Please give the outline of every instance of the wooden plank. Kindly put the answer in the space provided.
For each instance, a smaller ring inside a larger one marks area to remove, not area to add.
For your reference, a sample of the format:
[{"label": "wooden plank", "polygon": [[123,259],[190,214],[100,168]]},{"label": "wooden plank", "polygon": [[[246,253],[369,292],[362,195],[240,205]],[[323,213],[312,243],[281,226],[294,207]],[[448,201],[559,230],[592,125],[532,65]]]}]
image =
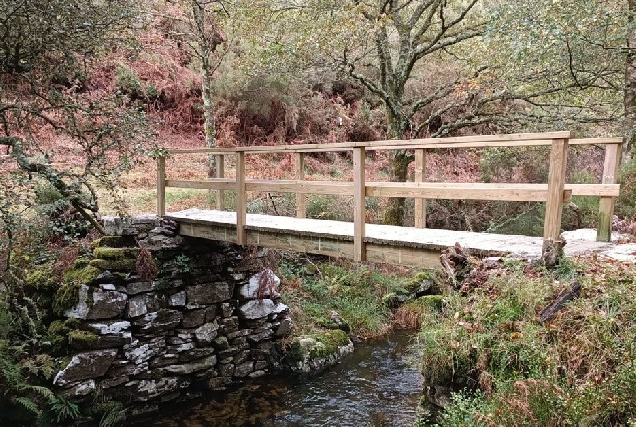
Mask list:
[{"label": "wooden plank", "polygon": [[[597,236],[597,241],[602,241],[607,242],[611,241],[611,228],[617,194],[613,196],[606,196],[600,198],[599,206]],[[622,145],[608,145],[606,146],[602,182],[605,184],[613,184],[616,182],[622,151]]]},{"label": "wooden plank", "polygon": [[555,242],[559,240],[561,229],[562,210],[564,201],[564,191],[566,168],[568,144],[568,139],[555,139],[553,142],[550,157],[550,162],[548,182],[548,193],[544,226],[544,240],[551,240]]},{"label": "wooden plank", "polygon": [[383,244],[367,243],[367,260],[370,262],[384,263],[388,264],[409,266],[421,268],[429,268],[440,269],[441,267],[439,260],[440,250],[429,250],[420,248],[404,247]]},{"label": "wooden plank", "polygon": [[[480,183],[407,183],[385,182],[369,182],[366,188],[366,195],[378,197],[404,197],[438,199],[458,199],[481,200],[514,201],[528,201],[543,202],[547,201],[549,193],[547,184],[502,184]],[[565,200],[570,200],[572,190],[564,190],[561,197]]]},{"label": "wooden plank", "polygon": [[[216,179],[223,179],[225,172],[225,161],[224,163],[225,156],[219,153],[216,157]],[[225,193],[223,189],[217,189],[216,198],[216,209],[220,211],[225,210]]]},{"label": "wooden plank", "polygon": [[[300,192],[295,192],[296,204],[296,214],[297,218],[306,218],[306,211],[307,199],[306,194]],[[300,181],[304,181],[304,153],[294,153],[294,164],[296,175],[296,179]]]},{"label": "wooden plank", "polygon": [[354,246],[353,259],[357,262],[366,261],[366,255],[364,239],[365,235],[366,210],[365,189],[365,148],[355,148],[353,152],[353,162],[354,194]]},{"label": "wooden plank", "polygon": [[322,237],[292,234],[271,231],[255,230],[247,229],[247,244],[251,245],[288,250],[304,253],[311,253],[325,255],[340,258],[344,257],[351,259],[353,252],[353,242],[346,240],[333,239],[326,237]]},{"label": "wooden plank", "polygon": [[[356,147],[365,147],[369,150],[376,150],[414,149],[418,148],[427,149],[484,148],[509,147],[548,146],[552,144],[551,135],[568,134],[566,133],[526,134],[500,135],[494,135],[448,138],[433,138],[402,140],[394,140],[363,142],[352,142],[325,144],[310,144],[250,147],[168,150],[171,155],[200,153],[215,154],[235,153],[241,151],[252,154],[295,152],[309,153],[316,152],[330,152],[349,151]],[[569,139],[569,145],[620,145],[624,142],[622,138],[585,138],[581,139]]]},{"label": "wooden plank", "polygon": [[558,132],[532,133],[489,135],[481,135],[458,137],[413,139],[407,140],[389,140],[366,142],[349,142],[325,144],[309,144],[241,147],[227,148],[212,148],[168,150],[170,154],[206,153],[219,154],[237,152],[254,153],[300,152],[333,151],[341,151],[359,147],[365,147],[369,148],[389,146],[393,149],[399,149],[406,145],[436,144],[485,143],[527,141],[572,138],[572,133],[568,131],[560,131]]},{"label": "wooden plank", "polygon": [[[414,224],[415,228],[426,228],[426,199],[422,198],[415,198],[414,217]],[[420,183],[424,181],[424,177],[426,160],[426,151],[423,149],[415,149],[415,173],[414,182]]]},{"label": "wooden plank", "polygon": [[440,142],[418,143],[412,143],[408,142],[399,146],[393,145],[389,145],[373,146],[368,148],[369,151],[403,149],[447,149],[470,148],[483,148],[506,147],[517,147],[540,146],[549,146],[552,140],[532,140],[528,141],[488,141],[466,142]]},{"label": "wooden plank", "polygon": [[[338,195],[353,196],[353,182],[333,181],[264,180],[246,179],[246,191],[263,192],[287,192],[309,194]],[[520,190],[530,187],[547,191],[547,184],[519,184],[513,183],[497,184],[475,183],[421,183],[417,189],[429,189],[442,191],[460,189],[481,188],[490,189],[494,188]],[[220,178],[201,181],[181,180],[165,180],[165,187],[208,190],[236,190],[236,179],[228,178]],[[620,184],[565,184],[565,190],[571,190],[572,195],[581,196],[597,196],[618,197],[620,190]],[[377,187],[399,188],[408,186],[412,183],[400,183],[368,182],[367,187],[367,196],[371,196],[380,191]]]},{"label": "wooden plank", "polygon": [[166,196],[165,162],[165,157],[158,156],[157,159],[157,216],[162,218],[165,214],[166,210]]},{"label": "wooden plank", "polygon": [[234,225],[228,226],[223,226],[216,224],[212,225],[192,223],[180,221],[179,235],[202,238],[213,240],[229,242],[235,243],[237,239],[236,229]]},{"label": "wooden plank", "polygon": [[262,180],[250,179],[246,181],[246,187],[247,191],[262,192],[282,192],[312,194],[337,195],[353,195],[353,188],[354,184],[352,182],[332,181],[309,181],[287,180]]},{"label": "wooden plank", "polygon": [[622,145],[624,140],[621,138],[585,138],[581,139],[570,139],[567,145]]},{"label": "wooden plank", "polygon": [[565,184],[564,188],[567,190],[571,190],[573,196],[594,196],[609,197],[611,198],[620,196],[620,184]]},{"label": "wooden plank", "polygon": [[200,181],[186,180],[166,180],[166,187],[190,189],[213,190],[236,190],[236,180],[230,178],[216,179],[214,178]]},{"label": "wooden plank", "polygon": [[236,216],[237,244],[242,245],[246,245],[246,232],[245,228],[246,222],[246,193],[245,170],[245,153],[242,152],[237,153],[236,174]]}]

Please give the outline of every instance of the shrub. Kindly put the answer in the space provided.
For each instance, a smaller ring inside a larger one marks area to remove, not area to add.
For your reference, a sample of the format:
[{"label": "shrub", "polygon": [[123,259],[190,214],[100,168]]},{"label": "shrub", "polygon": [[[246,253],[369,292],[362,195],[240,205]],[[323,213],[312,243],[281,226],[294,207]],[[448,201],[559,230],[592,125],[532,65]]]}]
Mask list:
[{"label": "shrub", "polygon": [[144,91],[140,80],[137,74],[130,68],[122,64],[121,64],[116,67],[115,74],[115,85],[119,93],[127,96],[132,101],[144,98]]}]

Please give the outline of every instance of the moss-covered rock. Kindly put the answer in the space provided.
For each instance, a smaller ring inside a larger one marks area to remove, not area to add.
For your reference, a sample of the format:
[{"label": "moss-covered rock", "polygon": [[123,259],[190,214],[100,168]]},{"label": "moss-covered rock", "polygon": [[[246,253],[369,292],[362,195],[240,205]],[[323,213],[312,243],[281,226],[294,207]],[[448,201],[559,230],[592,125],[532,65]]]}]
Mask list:
[{"label": "moss-covered rock", "polygon": [[296,373],[313,375],[338,362],[340,359],[353,351],[353,346],[347,334],[341,330],[330,330],[297,337],[294,341],[287,349],[285,353],[285,359],[291,371]]},{"label": "moss-covered rock", "polygon": [[386,307],[392,309],[397,308],[406,302],[410,299],[408,295],[401,294],[396,292],[390,292],[383,296],[382,300],[382,304]]},{"label": "moss-covered rock", "polygon": [[83,330],[71,330],[68,334],[68,339],[70,344],[78,345],[83,347],[95,342],[99,339],[98,335],[92,332]]},{"label": "moss-covered rock", "polygon": [[127,248],[129,247],[122,248],[98,247],[94,249],[93,254],[94,258],[100,259],[111,260],[115,260],[115,261],[131,259],[135,261],[140,251],[138,248]]},{"label": "moss-covered rock", "polygon": [[331,330],[329,331],[322,332],[319,334],[314,334],[314,338],[319,342],[323,343],[325,347],[325,351],[329,353],[333,353],[340,347],[348,345],[350,342],[349,336],[345,332],[341,330]]},{"label": "moss-covered rock", "polygon": [[52,306],[54,313],[61,317],[67,309],[68,310],[75,306],[79,301],[79,290],[82,285],[74,281],[63,283],[65,284],[59,287],[53,299]]},{"label": "moss-covered rock", "polygon": [[99,275],[104,271],[94,266],[89,264],[79,267],[76,265],[71,269],[66,271],[64,275],[64,281],[67,283],[84,284],[89,285],[96,280]]},{"label": "moss-covered rock", "polygon": [[296,338],[292,344],[287,350],[285,356],[286,364],[292,372],[305,375],[314,375],[335,364],[341,359],[353,351],[353,345],[348,336],[344,331],[338,330],[332,330],[303,336]]},{"label": "moss-covered rock", "polygon": [[104,270],[125,271],[131,271],[135,270],[136,264],[136,259],[128,259],[123,259],[116,260],[108,259],[94,259],[90,261],[89,266],[104,271]]},{"label": "moss-covered rock", "polygon": [[58,287],[58,280],[51,267],[47,265],[32,271],[27,275],[25,282],[26,288],[34,292],[40,292],[51,293]]},{"label": "moss-covered rock", "polygon": [[49,343],[50,347],[50,353],[55,355],[63,353],[67,346],[68,342],[67,335],[70,329],[65,325],[64,321],[60,320],[55,320],[50,324],[44,341]]}]

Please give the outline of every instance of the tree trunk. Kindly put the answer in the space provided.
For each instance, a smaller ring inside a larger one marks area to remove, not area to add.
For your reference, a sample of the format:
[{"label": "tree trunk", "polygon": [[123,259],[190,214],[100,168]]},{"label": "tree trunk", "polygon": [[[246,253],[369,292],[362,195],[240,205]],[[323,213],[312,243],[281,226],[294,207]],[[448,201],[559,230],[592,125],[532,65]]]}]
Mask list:
[{"label": "tree trunk", "polygon": [[[215,47],[206,32],[206,25],[204,4],[202,4],[197,0],[192,0],[192,11],[197,32],[196,36],[198,44],[199,55],[201,62],[202,84],[202,95],[204,118],[204,131],[206,148],[214,148],[216,144],[216,133],[214,113],[214,107],[212,95],[212,73],[213,71],[210,57]],[[216,167],[215,156],[211,154],[208,157],[208,177],[216,177]]]},{"label": "tree trunk", "polygon": [[[392,182],[406,182],[408,177],[408,166],[415,157],[405,151],[407,150],[392,150],[389,155],[389,180]],[[390,198],[385,215],[384,220],[385,224],[392,225],[404,225],[405,215],[405,198]],[[387,106],[388,128],[388,135],[389,139],[403,139],[408,126],[408,121],[402,116],[395,115]]]},{"label": "tree trunk", "polygon": [[[408,175],[408,168],[413,156],[407,154],[406,150],[394,150],[390,152],[389,179],[392,182],[406,182]],[[404,225],[405,209],[405,198],[390,198],[384,220],[385,224],[392,225]]]},{"label": "tree trunk", "polygon": [[[204,111],[204,128],[206,147],[213,148],[216,146],[216,132],[211,83],[212,83],[211,68],[208,61],[203,61],[202,70],[202,78],[203,82],[202,92]],[[216,156],[211,153],[208,157],[208,177],[212,178],[216,176]]]},{"label": "tree trunk", "polygon": [[636,6],[636,0],[628,0],[629,11],[626,42],[627,48],[627,52],[625,70],[625,89],[624,98],[625,120],[625,133],[626,141],[625,152],[623,157],[624,161],[628,161],[632,157],[632,153],[636,145],[636,29],[632,28],[635,22]]}]

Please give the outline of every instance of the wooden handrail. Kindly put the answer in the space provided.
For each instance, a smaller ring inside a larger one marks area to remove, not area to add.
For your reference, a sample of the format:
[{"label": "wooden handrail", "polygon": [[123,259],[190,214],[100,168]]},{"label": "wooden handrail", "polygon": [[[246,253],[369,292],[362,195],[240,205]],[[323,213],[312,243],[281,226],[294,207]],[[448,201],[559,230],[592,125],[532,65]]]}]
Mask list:
[{"label": "wooden handrail", "polygon": [[[354,260],[365,260],[365,197],[415,197],[415,226],[425,228],[426,198],[525,201],[541,201],[546,203],[546,215],[544,229],[544,240],[559,240],[563,202],[571,200],[571,195],[600,196],[598,240],[609,241],[613,210],[620,188],[616,180],[623,138],[601,138],[573,139],[571,132],[552,132],[535,134],[485,135],[451,138],[402,140],[273,146],[168,150],[169,155],[201,153],[216,155],[217,169],[216,177],[200,181],[165,179],[165,158],[157,158],[157,214],[162,217],[165,213],[165,187],[217,190],[217,209],[223,210],[223,191],[236,190],[237,242],[245,245],[246,192],[288,192],[296,194],[297,209],[296,216],[303,219],[306,214],[306,194],[345,195],[354,196]],[[527,146],[551,146],[549,177],[547,184],[433,183],[423,181],[426,154],[428,150],[456,148],[521,147]],[[415,149],[415,182],[402,183],[390,182],[365,182],[365,151]],[[605,145],[606,151],[602,184],[565,184],[567,153],[569,145]],[[353,151],[353,182],[331,181],[307,181],[304,172],[304,156],[307,152]],[[247,179],[245,168],[245,155],[270,153],[294,153],[295,179],[286,180]],[[231,154],[237,157],[236,178],[224,178],[224,157]]]},{"label": "wooden handrail", "polygon": [[[557,132],[544,134],[516,134],[504,135],[445,138],[436,138],[401,140],[393,140],[362,142],[350,142],[323,144],[309,144],[218,148],[178,149],[166,150],[171,155],[204,153],[209,154],[233,154],[239,152],[244,152],[249,154],[333,152],[351,151],[355,148],[364,148],[368,151],[379,150],[426,149],[476,148],[540,146],[550,146],[553,140],[550,135],[569,135],[571,132]],[[623,145],[623,138],[587,138],[585,139],[569,139],[569,145]]]}]

